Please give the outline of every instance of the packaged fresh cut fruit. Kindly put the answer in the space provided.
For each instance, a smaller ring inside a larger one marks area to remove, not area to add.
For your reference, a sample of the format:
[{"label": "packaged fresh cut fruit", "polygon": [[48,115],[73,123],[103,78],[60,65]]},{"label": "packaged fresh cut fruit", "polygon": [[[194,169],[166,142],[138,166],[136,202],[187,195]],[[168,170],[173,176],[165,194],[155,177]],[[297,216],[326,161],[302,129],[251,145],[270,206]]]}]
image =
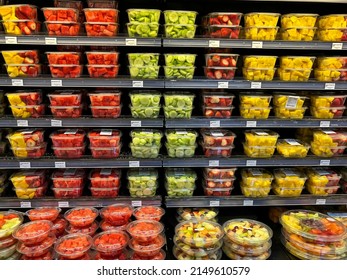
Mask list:
[{"label": "packaged fresh cut fruit", "polygon": [[236,137],[236,134],[228,130],[222,129],[202,129],[201,132],[202,138],[203,136],[203,141],[206,146],[213,147],[219,147],[230,146],[233,144]]},{"label": "packaged fresh cut fruit", "polygon": [[51,73],[51,74],[53,78],[79,78],[83,71],[83,66],[81,65],[73,65],[55,64],[51,64],[49,65]]},{"label": "packaged fresh cut fruit", "polygon": [[138,220],[151,220],[160,221],[161,217],[165,214],[165,210],[163,208],[155,206],[143,206],[136,208],[133,213],[134,217]]},{"label": "packaged fresh cut fruit", "polygon": [[262,188],[256,187],[251,187],[246,185],[242,182],[241,181],[240,186],[242,194],[246,197],[259,198],[259,197],[263,198],[268,196],[271,190],[271,186],[269,187],[260,187]]},{"label": "packaged fresh cut fruit", "polygon": [[0,7],[0,15],[3,20],[9,20],[14,19],[12,20],[21,19],[27,19],[36,20],[37,18],[37,7],[32,5],[25,4],[21,4],[19,5],[4,5]]},{"label": "packaged fresh cut fruit", "polygon": [[165,33],[165,37],[168,38],[194,38],[195,36],[197,25],[191,24],[165,24],[164,27]]},{"label": "packaged fresh cut fruit", "polygon": [[280,16],[280,14],[276,13],[268,13],[252,12],[254,13],[249,13],[244,15],[245,25],[245,27],[251,27],[255,26],[264,27],[276,27]]},{"label": "packaged fresh cut fruit", "polygon": [[168,54],[164,54],[165,61],[165,65],[167,66],[178,67],[193,67],[195,63],[196,57],[198,55],[194,54],[182,54],[170,53],[166,53]]},{"label": "packaged fresh cut fruit", "polygon": [[230,157],[234,148],[234,145],[226,146],[207,146],[202,142],[200,142],[201,147],[202,146],[205,157]]},{"label": "packaged fresh cut fruit", "polygon": [[99,211],[100,215],[105,221],[114,226],[118,226],[122,225],[127,224],[133,212],[133,208],[130,206],[126,204],[114,204],[103,208]]},{"label": "packaged fresh cut fruit", "polygon": [[146,107],[148,108],[142,107],[138,107],[130,106],[131,113],[134,118],[158,118],[160,111],[160,106],[154,107]]},{"label": "packaged fresh cut fruit", "polygon": [[79,147],[83,146],[85,137],[85,133],[83,130],[79,129],[64,129],[53,132],[50,136],[54,147],[71,147],[71,148],[75,147]]},{"label": "packaged fresh cut fruit", "polygon": [[79,13],[78,10],[70,8],[64,8],[58,7],[60,8],[42,8],[43,13],[46,21],[69,22],[77,22]]},{"label": "packaged fresh cut fruit", "polygon": [[158,66],[159,60],[159,53],[128,53],[127,55],[128,57],[129,65],[132,66],[136,67],[153,66]]},{"label": "packaged fresh cut fruit", "polygon": [[297,139],[279,139],[277,143],[277,150],[279,154],[285,157],[289,157],[300,158],[306,157],[308,152],[311,146],[304,142]]},{"label": "packaged fresh cut fruit", "polygon": [[318,29],[317,34],[318,39],[322,41],[328,41],[332,42],[347,41],[347,28],[343,27],[345,28],[334,28],[322,29]]},{"label": "packaged fresh cut fruit", "polygon": [[41,220],[43,221],[35,221],[26,223],[18,227],[13,233],[13,237],[20,241],[22,243],[27,246],[40,244],[43,241],[48,237],[53,225],[52,222],[45,220]]},{"label": "packaged fresh cut fruit", "polygon": [[39,146],[30,147],[18,148],[20,147],[16,148],[11,147],[11,149],[16,158],[38,158],[42,157],[45,153],[46,151],[47,143],[44,143]]},{"label": "packaged fresh cut fruit", "polygon": [[115,130],[109,129],[99,129],[97,130],[93,130],[88,133],[88,137],[90,142],[90,146],[93,147],[115,147],[119,146],[122,134],[122,132],[118,130],[114,129]]},{"label": "packaged fresh cut fruit", "polygon": [[80,158],[84,155],[85,151],[85,145],[84,145],[80,147],[53,147],[54,155],[58,158]]},{"label": "packaged fresh cut fruit", "polygon": [[193,256],[189,255],[176,246],[174,246],[173,249],[173,253],[174,257],[178,260],[220,260],[222,257],[222,250],[217,250],[214,254],[214,252],[206,256],[201,257],[199,256]]},{"label": "packaged fresh cut fruit", "polygon": [[19,130],[8,134],[7,137],[10,143],[12,148],[16,148],[35,147],[40,145],[44,143],[44,131],[41,129],[26,129],[22,130]]},{"label": "packaged fresh cut fruit", "polygon": [[155,23],[159,23],[159,22],[161,11],[156,9],[129,9],[125,12],[127,12],[130,24],[131,23],[136,22]]},{"label": "packaged fresh cut fruit", "polygon": [[148,244],[148,245],[152,243],[162,232],[164,229],[164,227],[160,222],[152,220],[135,220],[137,221],[130,222],[127,227],[127,231],[131,236],[133,239],[144,245]]},{"label": "packaged fresh cut fruit", "polygon": [[109,230],[111,231],[107,231],[97,234],[93,239],[93,247],[96,251],[100,253],[101,257],[116,257],[123,253],[123,251],[128,244],[129,240],[129,236],[124,232],[123,231]]},{"label": "packaged fresh cut fruit", "polygon": [[256,107],[240,106],[240,115],[242,118],[249,119],[268,119],[272,107]]},{"label": "packaged fresh cut fruit", "polygon": [[133,91],[129,94],[131,102],[131,105],[137,108],[142,107],[146,108],[147,107],[155,107],[160,105],[161,94],[159,91],[151,90],[143,90],[139,91]]},{"label": "packaged fresh cut fruit", "polygon": [[108,107],[113,106],[120,106],[121,104],[121,96],[122,92],[118,90],[97,90],[92,92],[88,93],[90,99],[91,105],[92,106],[97,106],[95,107],[102,106]]},{"label": "packaged fresh cut fruit", "polygon": [[173,146],[169,144],[164,145],[166,146],[167,152],[169,157],[178,158],[184,158],[193,157],[195,153],[196,147],[197,149],[197,144],[196,144],[189,146]]},{"label": "packaged fresh cut fruit", "polygon": [[319,57],[317,60],[317,68],[320,69],[346,69],[347,67],[347,57]]},{"label": "packaged fresh cut fruit", "polygon": [[6,64],[34,64],[39,63],[39,54],[37,50],[11,50],[9,51],[3,51],[1,52],[3,57]]},{"label": "packaged fresh cut fruit", "polygon": [[85,52],[88,62],[89,65],[116,65],[118,64],[119,52],[102,52],[93,51],[89,52]]},{"label": "packaged fresh cut fruit", "polygon": [[164,15],[165,23],[168,24],[194,24],[198,13],[194,11],[171,10],[166,10],[165,12],[164,10]]},{"label": "packaged fresh cut fruit", "polygon": [[243,14],[242,13],[232,12],[214,12],[208,14],[208,24],[211,25],[239,25]]},{"label": "packaged fresh cut fruit", "polygon": [[56,93],[48,94],[48,98],[49,96],[51,106],[80,106],[81,104],[82,97],[82,93],[72,93],[70,94],[67,92],[63,93]]},{"label": "packaged fresh cut fruit", "polygon": [[311,28],[315,27],[316,21],[319,15],[318,14],[292,13],[290,14],[286,14],[281,16],[281,25],[283,28],[302,27],[306,27]]},{"label": "packaged fresh cut fruit", "polygon": [[118,17],[119,11],[115,9],[103,8],[87,8],[83,10],[86,18],[87,23],[88,22],[110,22],[117,23],[118,21]]},{"label": "packaged fresh cut fruit", "polygon": [[223,93],[217,94],[219,93],[214,93],[210,92],[212,93],[203,93],[202,97],[204,106],[209,107],[231,107],[233,103],[233,101],[235,97],[233,94]]},{"label": "packaged fresh cut fruit", "polygon": [[246,108],[252,107],[265,108],[269,107],[270,103],[272,99],[272,95],[257,94],[247,93],[242,93],[239,95],[240,101],[240,105]]},{"label": "packaged fresh cut fruit", "polygon": [[158,36],[159,26],[159,24],[157,23],[150,23],[136,22],[126,23],[129,37],[146,37],[154,38]]},{"label": "packaged fresh cut fruit", "polygon": [[263,81],[261,80],[268,81],[272,81],[274,77],[275,71],[276,73],[276,68],[243,68],[242,70],[243,76],[245,79],[253,81]]},{"label": "packaged fresh cut fruit", "polygon": [[187,130],[173,129],[169,129],[165,132],[166,140],[167,138],[167,143],[171,146],[190,146],[195,144],[198,133],[193,130]]},{"label": "packaged fresh cut fruit", "polygon": [[282,40],[293,41],[313,41],[314,38],[316,33],[317,28],[315,27],[310,28],[308,27],[296,27],[294,28],[289,28],[281,29],[280,31]]},{"label": "packaged fresh cut fruit", "polygon": [[328,81],[326,82],[333,81],[346,81],[347,79],[347,69],[315,69],[314,71],[314,75],[317,80],[320,81]]},{"label": "packaged fresh cut fruit", "polygon": [[299,170],[295,168],[281,168],[279,169],[275,169],[274,172],[274,177],[275,177],[274,181],[277,185],[288,189],[292,188],[294,189],[298,189],[303,188],[307,179],[307,177],[304,173]]},{"label": "packaged fresh cut fruit", "polygon": [[277,57],[278,56],[263,56],[249,55],[243,57],[243,66],[246,68],[274,68],[276,63]]},{"label": "packaged fresh cut fruit", "polygon": [[98,210],[94,208],[90,207],[91,208],[85,207],[79,207],[68,210],[64,215],[64,217],[72,226],[81,228],[90,226],[95,220],[97,218],[98,214]]},{"label": "packaged fresh cut fruit", "polygon": [[230,118],[232,115],[232,111],[233,113],[234,106],[228,107],[208,107],[204,106],[202,107],[203,115],[204,116],[208,118]]},{"label": "packaged fresh cut fruit", "polygon": [[61,211],[61,209],[57,207],[38,207],[40,208],[35,208],[27,211],[26,214],[29,218],[31,221],[44,220],[52,221],[56,220],[59,215],[59,214]]},{"label": "packaged fresh cut fruit", "polygon": [[79,105],[81,106],[49,106],[51,110],[52,115],[57,118],[77,118],[81,117],[82,113],[83,105]]},{"label": "packaged fresh cut fruit", "polygon": [[87,69],[90,77],[93,78],[113,78],[117,77],[119,70],[120,65],[87,65]]},{"label": "packaged fresh cut fruit", "polygon": [[176,235],[175,234],[173,241],[176,247],[183,252],[189,256],[195,258],[204,258],[216,253],[222,246],[222,241],[220,241],[216,243],[212,246],[207,248],[196,248],[195,246],[186,244]]},{"label": "packaged fresh cut fruit", "polygon": [[129,69],[130,76],[131,78],[146,79],[156,79],[158,78],[160,66],[140,66],[142,67],[136,66],[130,66],[128,67]]},{"label": "packaged fresh cut fruit", "polygon": [[194,74],[195,70],[195,67],[180,67],[164,66],[164,73],[166,78],[171,79],[193,79]]},{"label": "packaged fresh cut fruit", "polygon": [[248,157],[257,158],[267,158],[272,157],[275,151],[276,147],[277,146],[251,146],[245,143],[243,143],[244,152]]},{"label": "packaged fresh cut fruit", "polygon": [[92,239],[89,235],[77,233],[73,234],[69,234],[61,238],[56,242],[54,247],[55,251],[58,255],[67,259],[76,259],[81,257],[91,248],[92,244]]},{"label": "packaged fresh cut fruit", "polygon": [[41,64],[5,64],[8,76],[12,78],[19,77],[36,77],[41,74]]},{"label": "packaged fresh cut fruit", "polygon": [[308,98],[309,97],[303,96],[299,96],[294,94],[294,92],[292,96],[290,93],[285,93],[275,92],[273,98],[273,103],[275,106],[287,109],[298,109],[302,108],[305,102]]},{"label": "packaged fresh cut fruit", "polygon": [[118,188],[120,187],[120,182],[121,172],[118,170],[114,169],[110,169],[104,168],[106,169],[96,169],[91,172],[89,176],[89,179],[91,183],[91,187],[95,189],[99,189]]},{"label": "packaged fresh cut fruit", "polygon": [[243,133],[245,133],[245,143],[250,146],[263,146],[267,147],[276,145],[279,134],[273,131],[269,130],[257,129],[253,129],[255,130],[247,130]]},{"label": "packaged fresh cut fruit", "polygon": [[247,39],[254,40],[258,40],[271,41],[276,39],[277,33],[279,28],[277,27],[246,27],[245,30],[245,38]]},{"label": "packaged fresh cut fruit", "polygon": [[158,145],[148,146],[137,146],[132,143],[129,146],[133,157],[138,158],[157,158],[159,155],[159,150],[160,152],[161,145],[157,146]]},{"label": "packaged fresh cut fruit", "polygon": [[80,30],[80,23],[72,22],[67,22],[51,21],[47,21],[45,22],[48,33],[48,35],[61,36],[76,36],[79,34]]},{"label": "packaged fresh cut fruit", "polygon": [[204,172],[204,176],[207,178],[214,179],[230,179],[234,178],[235,174],[236,168],[205,168]]},{"label": "packaged fresh cut fruit", "polygon": [[154,258],[159,254],[161,253],[161,248],[165,245],[166,241],[166,239],[164,235],[159,235],[158,237],[153,240],[150,244],[144,244],[135,239],[131,239],[129,242],[129,248],[133,250],[134,254],[136,257],[145,258]]},{"label": "packaged fresh cut fruit", "polygon": [[334,186],[338,186],[341,178],[341,175],[337,172],[330,168],[312,167],[314,168],[308,168],[305,170],[308,177],[306,185],[310,185],[319,187]]},{"label": "packaged fresh cut fruit", "polygon": [[307,107],[297,108],[299,109],[293,108],[295,109],[288,109],[284,107],[275,107],[274,110],[274,115],[279,118],[286,119],[303,119],[306,111]]},{"label": "packaged fresh cut fruit", "polygon": [[129,170],[128,173],[128,188],[131,196],[134,197],[149,197],[154,196],[158,187],[158,174],[157,170],[153,169],[147,169],[141,168],[143,169],[135,170]]},{"label": "packaged fresh cut fruit", "polygon": [[234,79],[235,73],[237,68],[235,67],[204,67],[205,75],[208,79],[225,79],[230,80]]},{"label": "packaged fresh cut fruit", "polygon": [[240,35],[242,27],[237,25],[236,26],[220,25],[209,25],[207,31],[208,31],[207,35],[212,38],[221,38],[234,39],[238,39]]},{"label": "packaged fresh cut fruit", "polygon": [[0,238],[2,239],[11,236],[14,230],[15,230],[22,224],[24,219],[22,214],[19,212],[8,210],[10,211],[4,211],[0,212]]},{"label": "packaged fresh cut fruit", "polygon": [[76,65],[80,64],[81,53],[77,52],[46,52],[47,57],[49,64],[55,64],[60,65],[58,64],[67,65]]},{"label": "packaged fresh cut fruit", "polygon": [[85,178],[85,173],[83,169],[67,169],[65,170],[59,170],[54,172],[51,177],[53,184],[54,188],[67,188],[78,187],[82,187],[84,186]]},{"label": "packaged fresh cut fruit", "polygon": [[197,176],[195,172],[191,169],[173,168],[175,169],[167,169],[166,174],[167,190],[170,190],[177,191],[181,189],[188,190],[194,190],[195,188],[195,182],[197,178]]},{"label": "packaged fresh cut fruit", "polygon": [[118,1],[112,0],[88,0],[87,3],[89,8],[106,8],[117,9],[118,5]]},{"label": "packaged fresh cut fruit", "polygon": [[346,108],[345,106],[339,107],[317,107],[311,106],[310,108],[311,114],[314,118],[325,119],[330,119],[341,118],[343,115]]},{"label": "packaged fresh cut fruit", "polygon": [[270,187],[273,180],[273,176],[270,172],[265,169],[259,168],[246,168],[248,169],[244,169],[241,171],[242,181],[246,187],[259,188],[268,188]]},{"label": "packaged fresh cut fruit", "polygon": [[46,179],[47,173],[43,170],[34,170],[30,171],[19,171],[15,173],[12,174],[10,178],[9,178],[15,189],[16,188],[24,188],[22,189],[29,188],[37,188],[46,183]]},{"label": "packaged fresh cut fruit", "polygon": [[132,139],[132,144],[135,146],[146,146],[150,147],[154,145],[159,146],[160,146],[161,142],[161,137],[162,139],[163,134],[162,132],[158,130],[148,129],[135,129],[131,131],[130,135]]},{"label": "packaged fresh cut fruit", "polygon": [[215,218],[218,214],[219,213],[218,209],[212,208],[178,208],[177,211],[178,215],[184,220],[188,221],[189,220],[195,219],[200,220],[211,220]]},{"label": "packaged fresh cut fruit", "polygon": [[168,92],[164,94],[164,98],[165,104],[166,106],[181,107],[191,107],[193,104],[193,100],[194,102],[195,95],[188,92]]}]

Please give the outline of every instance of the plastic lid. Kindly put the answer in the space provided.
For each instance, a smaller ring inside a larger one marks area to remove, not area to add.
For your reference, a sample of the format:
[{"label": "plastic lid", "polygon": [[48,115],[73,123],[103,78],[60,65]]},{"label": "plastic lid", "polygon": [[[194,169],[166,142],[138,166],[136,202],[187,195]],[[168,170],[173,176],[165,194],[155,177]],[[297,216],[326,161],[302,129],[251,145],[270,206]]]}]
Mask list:
[{"label": "plastic lid", "polygon": [[[76,137],[80,138],[81,136],[84,137],[86,132],[81,129],[62,129],[60,130],[54,131],[54,132],[50,134],[50,138],[69,139]],[[54,106],[54,108],[65,108],[65,106]],[[80,108],[82,106],[69,106],[72,107]]]},{"label": "plastic lid", "polygon": [[152,220],[135,220],[137,221],[130,222],[127,227],[127,231],[132,237],[136,239],[140,237],[141,238],[143,238],[155,236],[160,234],[164,229],[164,227],[160,222]]},{"label": "plastic lid", "polygon": [[60,170],[54,171],[51,177],[52,180],[64,180],[64,181],[69,179],[73,180],[80,179],[84,179],[85,177],[85,173],[84,169],[67,169],[63,170]]},{"label": "plastic lid", "polygon": [[279,168],[281,169],[276,169],[273,171],[274,173],[275,178],[281,178],[294,177],[298,177],[303,179],[307,179],[307,177],[304,173],[299,170],[295,168]]},{"label": "plastic lid", "polygon": [[306,169],[307,174],[310,179],[314,176],[325,177],[329,178],[329,180],[340,180],[341,176],[339,173],[332,169],[327,167],[312,167]]},{"label": "plastic lid", "polygon": [[197,179],[197,175],[195,171],[193,169],[187,168],[168,168],[165,173],[166,177],[166,178],[170,177],[174,178],[179,179],[183,177],[189,177],[186,179],[191,179],[195,181]]},{"label": "plastic lid", "polygon": [[273,179],[273,175],[267,170],[263,168],[247,168],[242,170],[241,172],[242,178],[252,178],[263,179],[270,180],[268,179]]},{"label": "plastic lid", "polygon": [[298,146],[302,146],[309,147],[309,145],[305,142],[298,139],[279,139],[277,145],[281,145]]},{"label": "plastic lid", "polygon": [[163,235],[158,235],[156,238],[149,243],[140,243],[135,239],[130,239],[129,244],[128,243],[130,249],[131,249],[135,252],[139,253],[141,255],[153,255],[151,253],[161,249],[165,244],[166,242],[165,236]]},{"label": "plastic lid", "polygon": [[31,221],[40,220],[45,220],[54,221],[58,216],[61,211],[61,208],[57,207],[39,207],[37,208],[31,209],[26,212],[26,214],[29,218]]},{"label": "plastic lid", "polygon": [[123,231],[111,230],[97,234],[93,239],[93,248],[98,251],[108,253],[117,252],[124,249],[127,245],[129,240],[129,236]]},{"label": "plastic lid", "polygon": [[92,239],[93,238],[86,234],[75,233],[77,234],[72,234],[66,235],[57,240],[54,247],[55,250],[59,255],[72,258],[81,256],[91,248],[92,244]]},{"label": "plastic lid", "polygon": [[183,219],[187,221],[190,220],[194,219],[201,220],[211,220],[215,218],[218,215],[219,211],[218,209],[212,208],[178,208],[177,211],[178,215]]},{"label": "plastic lid", "polygon": [[76,207],[65,212],[64,217],[68,222],[74,226],[81,226],[79,227],[87,226],[91,225],[97,217],[99,212],[96,208],[90,207]]},{"label": "plastic lid", "polygon": [[13,237],[24,243],[31,244],[35,244],[37,239],[38,243],[42,237],[43,240],[47,234],[50,232],[53,226],[52,222],[45,220],[41,220],[43,221],[34,221],[26,223],[18,227],[13,233]]},{"label": "plastic lid", "polygon": [[241,256],[250,257],[256,257],[261,255],[266,252],[271,248],[272,244],[271,238],[268,242],[266,242],[259,246],[243,246],[233,242],[229,240],[227,236],[226,235],[223,239],[223,244],[226,248],[232,252]]},{"label": "plastic lid", "polygon": [[195,257],[205,257],[216,253],[222,247],[223,243],[221,240],[218,241],[210,247],[202,248],[196,248],[187,244],[176,235],[175,235],[173,239],[174,245],[180,250],[190,256]]},{"label": "plastic lid", "polygon": [[265,129],[255,129],[253,130],[247,130],[244,132],[247,139],[248,134],[249,134],[255,137],[274,137],[278,138],[279,136],[279,134],[271,130]]},{"label": "plastic lid", "polygon": [[133,213],[133,216],[138,220],[154,220],[159,221],[164,214],[165,214],[165,210],[163,208],[155,206],[142,206],[140,207],[135,209]]}]

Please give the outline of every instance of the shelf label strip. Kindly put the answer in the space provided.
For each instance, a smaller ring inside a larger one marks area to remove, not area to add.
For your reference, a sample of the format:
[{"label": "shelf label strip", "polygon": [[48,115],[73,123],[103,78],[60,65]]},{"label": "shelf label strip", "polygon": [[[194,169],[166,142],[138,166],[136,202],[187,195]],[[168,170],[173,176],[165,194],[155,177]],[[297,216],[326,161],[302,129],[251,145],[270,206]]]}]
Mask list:
[{"label": "shelf label strip", "polygon": [[249,199],[243,201],[243,206],[253,206],[253,200],[247,200]]},{"label": "shelf label strip", "polygon": [[31,162],[19,162],[19,168],[24,169],[30,169],[31,167]]},{"label": "shelf label strip", "polygon": [[219,207],[220,205],[220,201],[218,200],[212,200],[209,202],[209,206],[212,207]]},{"label": "shelf label strip", "polygon": [[70,206],[68,201],[59,201],[58,203],[58,207],[65,208],[71,207]]},{"label": "shelf label strip", "polygon": [[142,201],[132,201],[131,203],[132,207],[141,207],[142,205]]},{"label": "shelf label strip", "polygon": [[20,203],[20,207],[23,208],[31,208],[32,206],[31,207],[31,202],[29,201],[21,201]]},{"label": "shelf label strip", "polygon": [[21,86],[24,86],[23,81],[23,79],[13,79],[11,80],[12,86],[19,86],[17,87]]}]

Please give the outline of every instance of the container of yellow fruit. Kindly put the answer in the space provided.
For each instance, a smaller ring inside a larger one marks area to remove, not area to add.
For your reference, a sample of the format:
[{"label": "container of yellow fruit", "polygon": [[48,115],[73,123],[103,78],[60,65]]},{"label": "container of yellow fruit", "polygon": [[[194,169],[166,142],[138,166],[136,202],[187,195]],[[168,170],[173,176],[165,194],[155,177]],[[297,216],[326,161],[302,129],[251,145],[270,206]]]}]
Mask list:
[{"label": "container of yellow fruit", "polygon": [[289,13],[291,14],[286,14],[281,16],[281,24],[282,28],[302,27],[311,27],[311,28],[315,27],[316,22],[319,15],[317,14],[312,14],[306,13],[308,14],[302,13]]},{"label": "container of yellow fruit", "polygon": [[250,107],[240,106],[240,115],[242,118],[249,119],[268,119],[272,107]]},{"label": "container of yellow fruit", "polygon": [[241,171],[242,181],[245,187],[256,188],[271,188],[271,184],[273,180],[273,176],[270,172],[265,169],[261,168],[246,168],[248,169],[244,169]]},{"label": "container of yellow fruit", "polygon": [[284,56],[280,57],[280,67],[283,68],[303,69],[312,69],[312,67],[316,58],[317,57],[301,56]]},{"label": "container of yellow fruit", "polygon": [[290,109],[296,109],[303,108],[303,106],[308,97],[304,96],[292,95],[289,93],[283,93],[275,92],[273,98],[273,103],[275,106]]},{"label": "container of yellow fruit", "polygon": [[279,196],[280,197],[296,197],[301,195],[303,189],[304,189],[303,187],[299,188],[294,188],[282,187],[277,184],[273,184],[272,189],[275,195]]},{"label": "container of yellow fruit", "polygon": [[257,81],[272,81],[274,77],[275,71],[276,73],[276,68],[242,68],[243,76],[246,80]]},{"label": "container of yellow fruit", "polygon": [[49,183],[47,183],[44,185],[39,187],[31,188],[16,188],[12,189],[15,191],[17,197],[21,199],[30,199],[42,197],[45,195],[47,188],[47,184]]},{"label": "container of yellow fruit", "polygon": [[335,171],[330,168],[326,168],[319,167],[315,168],[308,168],[306,169],[306,173],[308,177],[306,184],[309,185],[317,187],[335,186],[339,185],[339,182],[341,178],[341,175]]},{"label": "container of yellow fruit", "polygon": [[319,81],[325,82],[338,81],[346,81],[347,79],[347,69],[328,69],[324,68],[326,69],[315,69],[314,72],[314,77]]},{"label": "container of yellow fruit", "polygon": [[301,82],[308,81],[310,77],[312,69],[304,69],[284,68],[279,68],[278,71],[278,75],[280,80],[282,81],[286,81]]},{"label": "container of yellow fruit", "polygon": [[311,105],[315,107],[339,107],[344,105],[347,95],[313,95],[310,97],[311,101]]},{"label": "container of yellow fruit", "polygon": [[340,187],[341,186],[330,186],[320,187],[309,184],[307,184],[306,188],[309,193],[314,195],[321,196],[325,196],[333,194],[336,194]]},{"label": "container of yellow fruit", "polygon": [[311,152],[315,155],[321,157],[331,157],[341,155],[343,155],[346,148],[346,146],[323,146],[320,144],[316,142],[311,142]]},{"label": "container of yellow fruit", "polygon": [[252,26],[254,27],[245,27],[244,29],[245,35],[245,39],[254,40],[272,41],[275,40],[279,29],[278,27],[256,27]]},{"label": "container of yellow fruit", "polygon": [[319,57],[317,60],[317,68],[322,69],[346,69],[347,67],[347,57]]},{"label": "container of yellow fruit", "polygon": [[258,198],[259,197],[267,197],[269,194],[271,190],[271,186],[269,187],[249,187],[242,182],[240,184],[242,194],[246,197]]},{"label": "container of yellow fruit", "polygon": [[284,157],[289,158],[302,158],[306,157],[310,147],[308,144],[302,141],[295,139],[279,139],[277,143],[277,152]]},{"label": "container of yellow fruit", "polygon": [[279,13],[272,13],[258,12],[254,12],[252,13],[248,13],[244,15],[245,27],[250,27],[254,26],[263,27],[276,27],[279,19],[280,15]]},{"label": "container of yellow fruit", "polygon": [[276,147],[277,146],[250,146],[245,143],[243,143],[244,152],[248,157],[255,158],[267,158],[272,157],[275,151]]},{"label": "container of yellow fruit", "polygon": [[36,77],[41,74],[41,64],[5,64],[6,69],[9,77],[11,78],[20,77]]},{"label": "container of yellow fruit", "polygon": [[239,95],[240,101],[240,106],[243,107],[247,108],[252,107],[257,107],[264,108],[269,107],[272,97],[271,95],[256,94],[248,93],[242,93]]},{"label": "container of yellow fruit", "polygon": [[347,143],[347,133],[342,131],[334,130],[328,130],[318,129],[313,131],[313,139],[311,143],[311,149],[312,153],[318,156],[325,157],[330,157],[343,154],[345,150]]},{"label": "container of yellow fruit", "polygon": [[317,107],[311,106],[310,108],[311,114],[314,118],[323,119],[332,119],[341,118],[343,115],[346,107],[345,106],[337,107]]},{"label": "container of yellow fruit", "polygon": [[296,27],[294,28],[283,28],[280,30],[281,38],[282,40],[293,41],[313,41],[317,28],[315,27]]},{"label": "container of yellow fruit", "polygon": [[290,189],[303,189],[306,181],[307,177],[304,173],[299,170],[295,168],[282,168],[278,169],[274,169],[274,183],[278,186]]},{"label": "container of yellow fruit", "polygon": [[297,108],[292,108],[278,107],[274,107],[274,113],[276,117],[283,119],[303,119],[304,116],[307,109],[307,107]]},{"label": "container of yellow fruit", "polygon": [[347,28],[343,27],[345,28],[334,28],[318,29],[317,34],[318,39],[322,41],[336,42],[341,41],[346,41],[347,39]]},{"label": "container of yellow fruit", "polygon": [[249,55],[247,56],[243,56],[243,67],[248,68],[274,68],[278,57],[277,56],[273,56],[255,55]]},{"label": "container of yellow fruit", "polygon": [[245,143],[250,146],[263,146],[267,147],[276,145],[279,134],[273,131],[269,130],[266,130],[256,129],[254,130],[247,130],[243,133],[245,133]]},{"label": "container of yellow fruit", "polygon": [[347,14],[332,14],[330,15],[320,16],[318,19],[318,28],[343,28],[347,27]]}]

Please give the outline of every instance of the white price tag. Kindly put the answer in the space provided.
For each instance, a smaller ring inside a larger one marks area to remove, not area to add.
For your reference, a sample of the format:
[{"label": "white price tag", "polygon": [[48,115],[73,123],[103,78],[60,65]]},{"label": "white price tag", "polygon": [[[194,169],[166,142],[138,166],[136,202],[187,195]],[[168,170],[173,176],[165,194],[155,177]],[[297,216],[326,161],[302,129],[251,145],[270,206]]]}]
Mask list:
[{"label": "white price tag", "polygon": [[316,199],[316,205],[325,205],[326,203],[326,199]]},{"label": "white price tag", "polygon": [[129,161],[129,167],[140,167],[140,162],[138,161]]},{"label": "white price tag", "polygon": [[253,41],[252,44],[252,48],[263,48],[263,42],[261,41]]},{"label": "white price tag", "polygon": [[17,120],[17,126],[20,127],[28,127],[29,123],[28,125],[28,120]]},{"label": "white price tag", "polygon": [[220,46],[220,41],[218,40],[209,40],[209,48],[219,48]]},{"label": "white price tag", "polygon": [[246,127],[257,127],[257,121],[246,121]]},{"label": "white price tag", "polygon": [[11,83],[12,81],[12,86],[23,86],[23,80],[21,79],[12,79]]},{"label": "white price tag", "polygon": [[112,169],[101,169],[100,174],[101,175],[103,175],[108,176],[112,174]]},{"label": "white price tag", "polygon": [[128,46],[137,46],[137,39],[133,38],[128,38],[126,39],[125,40],[125,45]]},{"label": "white price tag", "polygon": [[55,162],[55,168],[66,168],[66,162]]},{"label": "white price tag", "polygon": [[132,87],[137,88],[142,88],[143,86],[143,81],[132,81]]},{"label": "white price tag", "polygon": [[142,205],[142,201],[133,201],[131,202],[132,206],[133,207],[141,207]]},{"label": "white price tag", "polygon": [[62,120],[56,120],[52,119],[51,122],[51,127],[60,127],[64,124],[62,124]]},{"label": "white price tag", "polygon": [[332,50],[342,50],[343,48],[343,43],[332,43]]},{"label": "white price tag", "polygon": [[300,146],[301,145],[297,140],[293,139],[285,139],[285,142],[292,146]]},{"label": "white price tag", "polygon": [[71,207],[69,205],[69,202],[67,201],[59,201],[58,203],[58,207],[65,208]]},{"label": "white price tag", "polygon": [[255,160],[247,160],[246,162],[246,166],[257,166],[257,161]]},{"label": "white price tag", "polygon": [[228,89],[229,85],[229,83],[227,82],[218,82],[217,87],[220,89]]},{"label": "white price tag", "polygon": [[70,129],[68,130],[67,130],[63,133],[66,135],[76,135],[78,131],[78,129]]},{"label": "white price tag", "polygon": [[219,207],[220,205],[220,201],[216,200],[212,200],[214,201],[210,201],[209,206],[212,207]]},{"label": "white price tag", "polygon": [[20,203],[20,207],[23,208],[31,208],[32,206],[31,207],[31,202],[29,201],[21,201]]},{"label": "white price tag", "polygon": [[19,168],[22,169],[30,169],[31,167],[31,163],[29,162],[19,162]]},{"label": "white price tag", "polygon": [[46,37],[45,40],[45,44],[48,45],[57,45],[57,38],[51,37]]},{"label": "white price tag", "polygon": [[142,126],[142,122],[140,121],[131,121],[131,127],[141,127]]},{"label": "white price tag", "polygon": [[260,82],[251,82],[251,89],[261,89],[262,87],[262,83]]},{"label": "white price tag", "polygon": [[297,108],[297,105],[298,101],[300,98],[296,96],[288,96],[287,101],[285,107],[287,109],[293,109]]},{"label": "white price tag", "polygon": [[209,167],[218,167],[219,165],[219,160],[209,160]]},{"label": "white price tag", "polygon": [[330,166],[330,160],[320,160],[320,166]]},{"label": "white price tag", "polygon": [[6,35],[5,40],[5,44],[17,44],[18,42],[17,41],[17,37],[7,37]]},{"label": "white price tag", "polygon": [[325,90],[335,90],[335,83],[325,83]]},{"label": "white price tag", "polygon": [[320,127],[330,127],[330,121],[320,121]]},{"label": "white price tag", "polygon": [[243,206],[253,206],[253,200],[244,200],[243,202]]},{"label": "white price tag", "polygon": [[62,84],[62,80],[51,80],[51,86],[54,87],[60,87],[64,84]]},{"label": "white price tag", "polygon": [[100,136],[112,136],[112,129],[102,129],[100,132]]},{"label": "white price tag", "polygon": [[220,126],[220,121],[219,120],[217,121],[210,121],[210,127],[215,128],[219,128]]}]

